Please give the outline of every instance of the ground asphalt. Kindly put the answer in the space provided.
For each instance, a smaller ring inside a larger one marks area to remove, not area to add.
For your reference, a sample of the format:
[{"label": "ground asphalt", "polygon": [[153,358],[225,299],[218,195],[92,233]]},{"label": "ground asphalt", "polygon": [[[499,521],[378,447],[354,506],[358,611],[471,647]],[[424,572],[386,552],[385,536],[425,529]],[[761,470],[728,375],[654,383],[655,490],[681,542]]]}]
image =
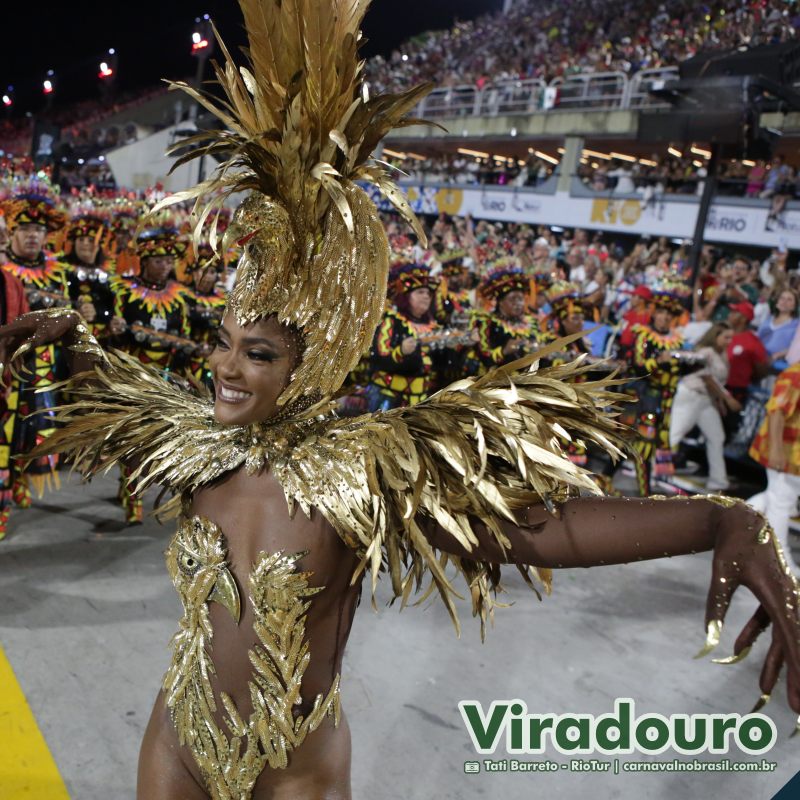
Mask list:
[{"label": "ground asphalt", "polygon": [[[343,671],[343,702],[353,734],[353,797],[362,800],[584,798],[716,798],[758,800],[770,798],[797,772],[799,739],[788,740],[795,721],[781,684],[766,711],[777,725],[778,741],[765,756],[751,757],[734,747],[727,756],[702,754],[699,761],[766,761],[776,764],[772,772],[627,772],[626,761],[673,761],[672,750],[656,757],[622,756],[618,775],[611,757],[597,756],[611,765],[609,773],[572,770],[571,758],[549,749],[544,755],[521,755],[520,760],[556,763],[556,773],[465,772],[465,762],[508,758],[503,741],[493,756],[476,754],[459,711],[458,701],[524,700],[530,714],[603,714],[612,711],[615,698],[634,698],[638,714],[745,714],[759,696],[758,677],[767,642],[759,642],[748,660],[732,668],[692,659],[703,641],[703,614],[711,557],[702,555],[617,567],[563,571],[555,576],[553,595],[539,602],[516,574],[508,573],[506,607],[499,610],[483,645],[467,604],[460,603],[463,632],[459,640],[438,600],[401,611],[386,606],[387,590],[381,590],[376,614],[365,601],[358,610]],[[122,526],[112,479],[101,479],[85,487],[73,480],[26,511],[13,514],[8,539],[0,544],[0,640],[73,800],[128,800],[134,797],[138,746],[169,655],[167,646],[179,616],[179,606],[162,561],[171,530],[151,519],[133,529]],[[743,590],[733,604],[720,653],[727,654],[738,630],[755,608],[753,598]]]}]

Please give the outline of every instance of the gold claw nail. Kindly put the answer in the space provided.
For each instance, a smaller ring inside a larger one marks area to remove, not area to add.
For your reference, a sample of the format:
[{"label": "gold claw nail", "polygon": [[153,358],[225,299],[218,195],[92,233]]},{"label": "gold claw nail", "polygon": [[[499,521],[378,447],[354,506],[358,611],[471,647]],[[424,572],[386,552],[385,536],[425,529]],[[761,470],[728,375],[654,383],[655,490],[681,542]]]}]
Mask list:
[{"label": "gold claw nail", "polygon": [[767,693],[761,695],[759,699],[749,713],[755,713],[762,709],[770,700],[771,695]]},{"label": "gold claw nail", "polygon": [[738,663],[746,658],[749,654],[751,650],[751,646],[746,646],[739,654],[735,654],[725,658],[712,659],[713,663],[724,665],[730,665]]},{"label": "gold claw nail", "polygon": [[708,623],[706,641],[702,649],[695,655],[694,659],[699,659],[704,657],[714,650],[719,643],[721,635],[722,623],[720,620],[713,620]]}]

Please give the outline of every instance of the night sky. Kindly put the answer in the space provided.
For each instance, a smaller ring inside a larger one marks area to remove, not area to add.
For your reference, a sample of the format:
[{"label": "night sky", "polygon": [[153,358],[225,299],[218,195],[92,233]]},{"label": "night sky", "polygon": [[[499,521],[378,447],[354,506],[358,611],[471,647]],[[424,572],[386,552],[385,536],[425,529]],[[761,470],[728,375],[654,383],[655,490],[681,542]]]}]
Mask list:
[{"label": "night sky", "polygon": [[[123,91],[154,85],[162,78],[182,78],[194,74],[196,61],[190,56],[191,38],[195,18],[210,13],[230,48],[245,41],[238,4],[233,0],[134,0],[130,2],[26,2],[22,1],[4,7],[0,51],[0,92],[13,83],[15,91],[15,113],[40,110],[44,104],[40,86],[48,68],[56,71],[57,104],[99,96],[98,64],[110,46],[118,53],[117,89]],[[364,25],[364,32],[369,41],[363,51],[366,55],[387,54],[402,41],[422,31],[449,27],[455,18],[468,19],[502,7],[502,0],[374,0]]]}]

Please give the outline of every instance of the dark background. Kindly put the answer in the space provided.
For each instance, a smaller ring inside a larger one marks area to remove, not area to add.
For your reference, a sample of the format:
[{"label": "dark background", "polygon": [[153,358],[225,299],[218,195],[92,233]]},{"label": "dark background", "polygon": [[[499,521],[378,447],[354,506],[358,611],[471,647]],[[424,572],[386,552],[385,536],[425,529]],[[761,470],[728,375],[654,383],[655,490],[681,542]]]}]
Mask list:
[{"label": "dark background", "polygon": [[[130,2],[34,2],[22,0],[4,5],[0,27],[0,95],[12,84],[15,94],[14,115],[41,110],[45,102],[41,84],[49,68],[56,72],[55,106],[100,96],[99,64],[111,46],[117,50],[118,66],[115,90],[119,93],[154,86],[162,78],[178,79],[194,75],[196,62],[190,53],[195,18],[207,13],[211,15],[230,49],[245,42],[238,3],[233,0],[134,0]],[[374,0],[365,20],[364,33],[369,41],[363,49],[365,55],[388,54],[403,41],[423,31],[450,27],[455,19],[465,20],[502,7],[502,0]]]}]

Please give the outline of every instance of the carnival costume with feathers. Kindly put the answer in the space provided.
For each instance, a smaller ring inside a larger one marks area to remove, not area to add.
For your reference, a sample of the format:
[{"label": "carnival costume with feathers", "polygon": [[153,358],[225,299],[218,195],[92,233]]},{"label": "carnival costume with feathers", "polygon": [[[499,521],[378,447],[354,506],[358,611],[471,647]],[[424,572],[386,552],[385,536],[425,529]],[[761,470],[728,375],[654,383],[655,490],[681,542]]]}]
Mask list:
[{"label": "carnival costume with feathers", "polygon": [[[196,232],[211,219],[211,243],[224,249],[235,239],[245,246],[228,307],[242,327],[271,315],[301,332],[303,355],[279,401],[282,409],[276,418],[247,426],[222,426],[214,421],[213,403],[164,381],[162,375],[120,352],[104,353],[83,327],[75,347],[99,361],[91,380],[85,375],[68,383],[70,403],[59,410],[60,428],[48,442],[47,449],[69,453],[77,469],[90,475],[133,460],[138,489],[161,483],[175,495],[163,510],[181,512],[194,492],[241,466],[253,475],[268,468],[281,484],[291,513],[319,511],[361,560],[352,582],[368,571],[373,588],[384,571],[404,605],[419,589],[438,590],[456,625],[454,576],[462,575],[483,631],[501,576],[497,564],[438,553],[423,535],[425,520],[433,521],[470,552],[478,545],[477,524],[503,549],[511,548],[499,521],[515,521],[515,511],[539,503],[556,512],[559,502],[582,491],[597,492],[589,476],[566,457],[563,448],[573,439],[594,443],[617,457],[623,444],[622,429],[614,419],[613,380],[577,383],[570,379],[587,368],[580,362],[539,370],[541,352],[476,379],[460,381],[412,408],[345,420],[336,418],[329,401],[369,346],[385,306],[389,248],[377,210],[357,181],[378,185],[423,240],[424,233],[384,166],[369,159],[380,139],[393,127],[415,122],[406,116],[431,87],[421,86],[399,95],[368,97],[356,48],[367,0],[240,0],[249,38],[248,67],[237,68],[221,41],[225,62],[215,70],[226,97],[220,103],[183,84],[175,84],[219,117],[226,129],[197,138],[203,146],[177,163],[208,153],[227,157],[212,179],[161,204],[196,199]],[[315,593],[291,556],[262,554],[251,570],[249,587],[259,645],[251,651],[253,713],[245,720],[229,697],[212,691],[210,601],[221,602],[238,622],[241,598],[228,566],[224,534],[208,519],[182,517],[167,554],[168,567],[185,609],[163,690],[181,742],[189,747],[213,798],[247,798],[264,767],[285,768],[290,754],[328,714],[338,721],[338,677],[304,719],[293,712],[301,698],[302,679],[309,657],[304,618]],[[229,193],[251,191],[219,243],[214,216]],[[519,566],[528,583],[538,577],[549,591],[549,574]],[[219,703],[225,711],[226,731],[213,718]]]}]

